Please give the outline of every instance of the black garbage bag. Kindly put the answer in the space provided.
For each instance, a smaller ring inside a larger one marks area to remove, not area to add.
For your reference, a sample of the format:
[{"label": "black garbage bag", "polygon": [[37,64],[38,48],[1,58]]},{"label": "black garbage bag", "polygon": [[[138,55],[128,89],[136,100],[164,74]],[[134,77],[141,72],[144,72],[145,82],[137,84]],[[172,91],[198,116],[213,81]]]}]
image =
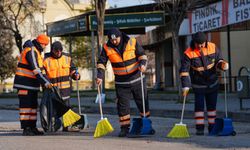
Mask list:
[{"label": "black garbage bag", "polygon": [[60,93],[59,89],[56,87],[51,88],[53,89],[44,89],[42,99],[40,105],[40,113],[41,125],[45,132],[55,132],[60,128],[62,124],[60,118],[61,117],[70,109],[65,103],[62,99]]}]

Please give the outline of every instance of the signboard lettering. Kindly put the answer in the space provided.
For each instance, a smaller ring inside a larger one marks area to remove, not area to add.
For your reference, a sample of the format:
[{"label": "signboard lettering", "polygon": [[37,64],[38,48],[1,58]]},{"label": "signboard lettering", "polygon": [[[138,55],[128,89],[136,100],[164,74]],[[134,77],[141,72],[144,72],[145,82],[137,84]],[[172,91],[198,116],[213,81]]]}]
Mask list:
[{"label": "signboard lettering", "polygon": [[[165,19],[164,12],[148,12],[144,13],[136,13],[118,14],[105,15],[104,26],[106,28],[117,27],[121,28],[134,27],[140,27],[149,26],[160,25],[164,25],[165,21]],[[96,17],[97,16],[94,15],[90,16],[90,30],[96,30],[97,28],[97,24]]]},{"label": "signboard lettering", "polygon": [[191,27],[190,26],[191,33],[193,33],[201,31],[205,31],[217,28],[221,26],[222,26],[222,16],[223,18],[222,11],[222,3],[217,3],[209,5],[209,6],[194,10],[189,16],[190,23]]},{"label": "signboard lettering", "polygon": [[231,24],[241,22],[247,20],[249,20],[250,18],[250,0],[230,0],[229,3],[229,13],[228,11],[229,15],[229,24]]},{"label": "signboard lettering", "polygon": [[79,18],[77,19],[73,19],[64,21],[56,22],[50,25],[50,23],[47,27],[48,31],[48,34],[49,36],[62,35],[66,34],[71,33],[82,31],[86,31],[87,30],[86,25],[86,17],[80,19]]}]

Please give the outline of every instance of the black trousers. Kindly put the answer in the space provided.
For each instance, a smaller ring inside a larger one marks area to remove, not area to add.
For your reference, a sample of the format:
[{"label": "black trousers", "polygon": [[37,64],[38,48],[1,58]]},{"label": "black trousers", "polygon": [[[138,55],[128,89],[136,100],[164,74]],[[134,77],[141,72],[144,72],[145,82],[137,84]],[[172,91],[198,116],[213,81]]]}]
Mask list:
[{"label": "black trousers", "polygon": [[38,91],[28,90],[18,90],[19,105],[20,113],[19,111],[21,127],[23,129],[27,127],[36,127],[37,118],[37,114],[38,100],[37,102],[38,96]]},{"label": "black trousers", "polygon": [[205,117],[204,110],[204,106],[206,103],[207,116],[209,127],[208,125],[209,130],[212,129],[213,125],[215,124],[216,112],[217,97],[218,93],[217,91],[212,91],[214,92],[206,93],[195,93],[195,113],[196,125],[196,129],[201,130],[205,129],[204,128],[204,123]]},{"label": "black trousers", "polygon": [[[140,81],[138,84],[136,84],[129,86],[122,86],[116,85],[116,89],[117,101],[117,106],[118,114],[120,118],[120,122],[121,126],[129,126],[130,124],[131,123],[127,120],[130,120],[130,100],[133,99],[134,99],[138,109],[139,109],[141,117],[142,115],[143,117],[143,110],[142,93],[142,89]],[[149,107],[147,90],[144,81],[144,91],[145,109],[146,117],[149,117]],[[128,117],[123,117],[126,116]],[[122,119],[123,118],[125,119]]]}]

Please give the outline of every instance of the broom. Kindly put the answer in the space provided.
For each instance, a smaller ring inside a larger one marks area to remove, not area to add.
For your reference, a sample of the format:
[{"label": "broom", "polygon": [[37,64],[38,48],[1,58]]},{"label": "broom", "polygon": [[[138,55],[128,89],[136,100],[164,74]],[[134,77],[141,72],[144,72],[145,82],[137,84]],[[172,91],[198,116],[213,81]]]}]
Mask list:
[{"label": "broom", "polygon": [[79,115],[70,109],[63,115],[63,126],[66,127],[67,127],[74,124],[76,122],[81,118]]},{"label": "broom", "polygon": [[188,131],[186,124],[184,124],[182,123],[184,114],[184,110],[185,106],[186,96],[184,96],[182,111],[180,123],[179,124],[175,124],[175,125],[172,129],[167,136],[167,137],[172,138],[186,138],[190,137]]},{"label": "broom", "polygon": [[55,107],[55,111],[56,109],[57,115],[58,117],[62,116],[63,120],[63,125],[64,127],[68,127],[68,126],[72,125],[81,118],[80,116],[69,108],[62,99],[62,97],[61,97],[59,89],[53,85],[52,90],[55,95],[53,99],[53,104]]},{"label": "broom", "polygon": [[113,131],[114,130],[112,126],[108,120],[107,118],[103,118],[102,106],[101,97],[100,91],[100,87],[98,85],[98,90],[99,106],[100,110],[101,120],[98,121],[94,135],[94,138],[97,138],[105,135]]}]

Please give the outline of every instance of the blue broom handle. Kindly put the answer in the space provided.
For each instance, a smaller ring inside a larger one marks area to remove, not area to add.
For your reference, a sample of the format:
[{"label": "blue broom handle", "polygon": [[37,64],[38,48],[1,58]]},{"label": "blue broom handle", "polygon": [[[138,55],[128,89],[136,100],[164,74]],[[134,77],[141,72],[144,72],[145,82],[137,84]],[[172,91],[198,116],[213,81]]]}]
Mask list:
[{"label": "blue broom handle", "polygon": [[184,112],[186,99],[187,96],[184,96],[183,99],[183,103],[181,117],[180,124],[182,124],[184,115]]},{"label": "blue broom handle", "polygon": [[98,86],[98,91],[99,105],[100,111],[101,119],[103,119],[103,115],[102,106],[101,97],[100,86],[102,86],[102,84],[101,84],[99,85]]},{"label": "blue broom handle", "polygon": [[226,78],[226,73],[224,70],[223,74],[224,78],[223,76],[224,80],[224,93],[225,107],[225,113],[227,119],[228,117],[228,113],[227,106],[228,108],[227,103],[227,91]]},{"label": "blue broom handle", "polygon": [[145,109],[145,105],[144,92],[143,78],[142,72],[140,72],[141,80],[142,96],[143,110],[143,117],[146,117]]}]

